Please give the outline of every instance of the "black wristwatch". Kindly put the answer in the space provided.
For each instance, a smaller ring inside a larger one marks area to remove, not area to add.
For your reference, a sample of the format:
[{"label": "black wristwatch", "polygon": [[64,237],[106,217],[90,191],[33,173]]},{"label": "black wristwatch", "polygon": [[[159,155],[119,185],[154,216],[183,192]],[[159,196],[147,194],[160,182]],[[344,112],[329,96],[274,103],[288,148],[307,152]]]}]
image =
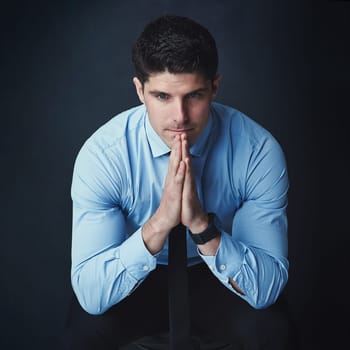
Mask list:
[{"label": "black wristwatch", "polygon": [[200,233],[192,233],[189,229],[189,233],[191,237],[195,244],[199,245],[204,244],[219,235],[220,235],[220,231],[218,229],[215,225],[214,221],[215,215],[214,213],[209,213],[208,216],[208,225],[207,229]]}]

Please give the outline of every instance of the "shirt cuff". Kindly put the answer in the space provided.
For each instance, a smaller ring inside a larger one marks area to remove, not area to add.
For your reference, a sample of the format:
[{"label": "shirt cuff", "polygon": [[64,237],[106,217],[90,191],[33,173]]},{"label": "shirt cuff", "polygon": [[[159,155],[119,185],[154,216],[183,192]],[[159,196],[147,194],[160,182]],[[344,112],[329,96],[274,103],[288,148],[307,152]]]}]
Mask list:
[{"label": "shirt cuff", "polygon": [[227,281],[231,278],[235,279],[239,272],[243,262],[244,261],[245,249],[244,245],[238,241],[233,240],[231,235],[227,233],[222,231],[221,234],[221,238],[219,246],[215,256],[208,256],[202,255],[198,248],[198,253],[204,261],[208,266],[212,272],[220,281],[226,285],[230,283]]},{"label": "shirt cuff", "polygon": [[129,238],[123,242],[120,248],[119,255],[120,253],[120,260],[129,274],[137,280],[141,280],[145,278],[148,274],[148,273],[156,268],[156,263],[157,259],[150,253],[146,247],[142,238],[142,227],[129,237]]}]

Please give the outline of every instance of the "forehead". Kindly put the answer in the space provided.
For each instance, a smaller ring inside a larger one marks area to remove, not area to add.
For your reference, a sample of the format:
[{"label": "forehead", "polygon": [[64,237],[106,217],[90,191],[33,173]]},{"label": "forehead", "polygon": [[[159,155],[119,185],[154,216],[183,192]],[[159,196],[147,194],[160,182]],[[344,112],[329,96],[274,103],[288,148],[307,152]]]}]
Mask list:
[{"label": "forehead", "polygon": [[207,88],[211,84],[210,80],[205,79],[203,75],[197,72],[193,73],[177,73],[175,74],[167,72],[163,72],[161,73],[151,74],[148,79],[144,84],[144,88],[147,90],[155,90],[168,93],[175,92],[181,92],[185,93],[199,89]]}]

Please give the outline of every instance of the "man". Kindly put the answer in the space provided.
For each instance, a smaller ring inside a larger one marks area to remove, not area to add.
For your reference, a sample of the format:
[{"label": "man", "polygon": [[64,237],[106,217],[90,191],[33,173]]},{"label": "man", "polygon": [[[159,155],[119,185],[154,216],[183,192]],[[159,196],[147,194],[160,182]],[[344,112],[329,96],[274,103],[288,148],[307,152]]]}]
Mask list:
[{"label": "man", "polygon": [[160,334],[168,329],[168,300],[167,269],[170,232],[181,224],[187,228],[187,256],[190,318],[192,334],[209,342],[218,340],[247,349],[293,349],[290,325],[280,297],[288,278],[287,239],[287,220],[286,213],[288,182],[286,164],[281,147],[269,132],[241,112],[213,101],[218,90],[221,75],[217,74],[218,58],[215,41],[207,29],[190,19],[178,16],[162,16],[147,25],[134,45],[133,54],[136,76],[133,80],[141,105],[119,114],[96,131],[84,144],[76,160],[71,191],[73,202],[72,265],[72,284],[76,297],[71,308],[65,339],[65,349],[119,349],[124,345],[146,335]]}]

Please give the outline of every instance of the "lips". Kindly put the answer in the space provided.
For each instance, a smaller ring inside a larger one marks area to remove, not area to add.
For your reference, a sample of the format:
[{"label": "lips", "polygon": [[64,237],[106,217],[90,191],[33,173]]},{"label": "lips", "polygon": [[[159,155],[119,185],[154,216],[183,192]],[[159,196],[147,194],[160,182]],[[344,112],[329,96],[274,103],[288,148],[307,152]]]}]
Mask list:
[{"label": "lips", "polygon": [[181,133],[188,132],[193,130],[193,128],[188,128],[184,129],[167,129],[168,131],[177,133]]}]

